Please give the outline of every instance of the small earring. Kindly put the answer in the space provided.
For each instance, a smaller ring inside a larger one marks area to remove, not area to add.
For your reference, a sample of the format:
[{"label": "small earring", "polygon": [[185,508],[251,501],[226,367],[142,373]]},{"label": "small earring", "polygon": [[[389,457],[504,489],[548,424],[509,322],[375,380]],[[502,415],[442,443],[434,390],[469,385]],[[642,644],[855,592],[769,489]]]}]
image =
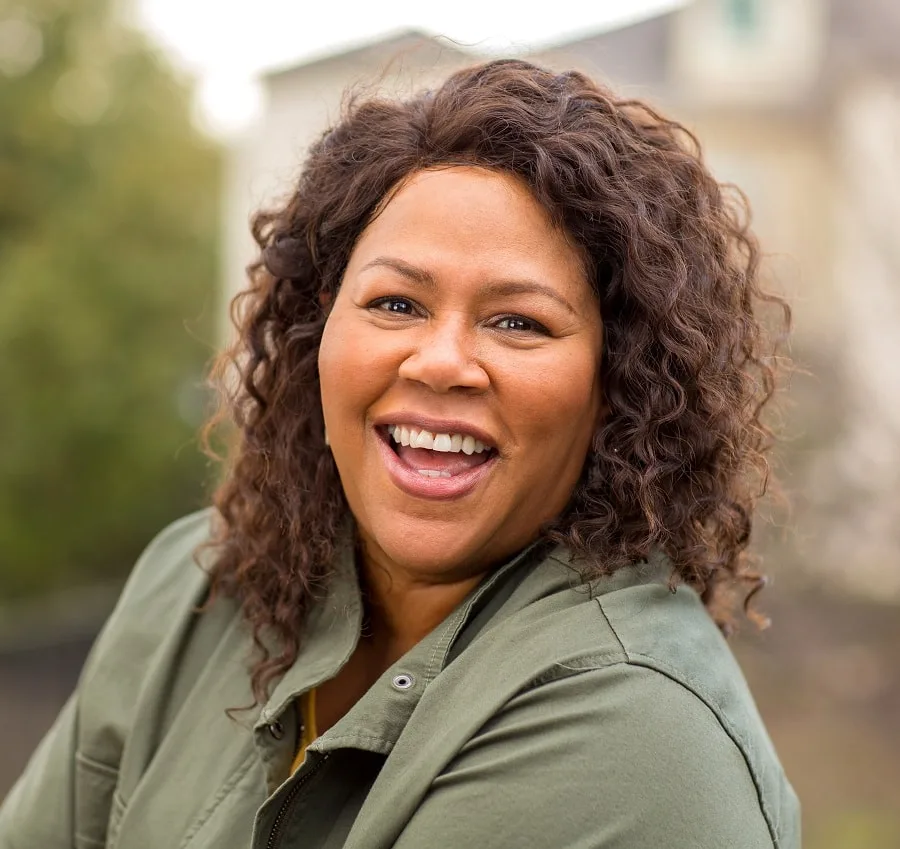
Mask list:
[{"label": "small earring", "polygon": [[330,446],[330,442],[328,434],[327,428],[324,428],[324,441],[326,446]]}]

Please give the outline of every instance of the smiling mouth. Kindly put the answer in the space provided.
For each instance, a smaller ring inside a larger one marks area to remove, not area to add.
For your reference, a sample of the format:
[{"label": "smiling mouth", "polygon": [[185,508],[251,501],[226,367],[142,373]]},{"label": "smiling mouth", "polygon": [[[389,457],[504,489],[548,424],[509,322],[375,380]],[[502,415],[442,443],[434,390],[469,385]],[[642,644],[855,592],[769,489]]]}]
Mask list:
[{"label": "smiling mouth", "polygon": [[494,449],[469,434],[459,433],[436,433],[423,429],[399,424],[386,427],[390,447],[404,463],[424,477],[439,478],[449,478],[483,465],[496,453]]},{"label": "smiling mouth", "polygon": [[377,428],[388,472],[396,485],[407,494],[418,497],[444,499],[460,497],[471,492],[495,464],[498,453],[495,448],[476,439],[471,434],[457,433],[436,433],[412,426],[396,424]]}]

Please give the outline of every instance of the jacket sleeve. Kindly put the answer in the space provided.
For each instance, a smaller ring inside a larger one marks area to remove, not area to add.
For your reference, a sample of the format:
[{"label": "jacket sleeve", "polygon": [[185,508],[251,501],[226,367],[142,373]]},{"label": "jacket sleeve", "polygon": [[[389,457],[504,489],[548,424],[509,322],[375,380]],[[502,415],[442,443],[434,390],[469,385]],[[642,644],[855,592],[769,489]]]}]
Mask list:
[{"label": "jacket sleeve", "polygon": [[0,805],[0,849],[103,849],[122,755],[132,727],[137,700],[145,675],[164,637],[184,613],[192,609],[205,583],[205,577],[193,562],[193,551],[208,534],[209,514],[204,512],[179,520],[156,537],[139,559],[113,612],[91,650],[77,688],[33,756],[20,779]]},{"label": "jacket sleeve", "polygon": [[761,810],[758,793],[742,753],[703,701],[681,684],[650,668],[623,663],[578,673],[546,683],[515,698],[477,734],[439,776],[395,844],[395,849],[456,849],[465,845],[497,849],[634,849],[663,846],[673,849],[798,849],[800,843],[778,841]]},{"label": "jacket sleeve", "polygon": [[[0,810],[0,849],[27,849],[37,846],[48,849],[73,849],[74,771],[77,703],[74,695],[67,702],[53,726],[34,753],[23,776],[6,797]],[[26,821],[25,812],[35,812]]]}]

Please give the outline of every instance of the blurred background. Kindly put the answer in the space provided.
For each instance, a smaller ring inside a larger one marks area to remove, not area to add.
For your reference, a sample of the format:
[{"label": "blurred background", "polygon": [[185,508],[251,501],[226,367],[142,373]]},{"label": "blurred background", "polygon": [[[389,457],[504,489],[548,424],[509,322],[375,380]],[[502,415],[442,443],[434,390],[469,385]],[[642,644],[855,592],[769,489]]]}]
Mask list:
[{"label": "blurred background", "polygon": [[226,307],[252,254],[247,225],[250,212],[288,189],[310,140],[336,116],[349,84],[402,92],[435,82],[457,67],[499,54],[525,56],[560,69],[578,67],[660,107],[697,132],[715,174],[747,191],[767,258],[766,277],[795,304],[793,356],[802,368],[786,388],[778,471],[792,507],[758,524],[757,544],[773,582],[760,603],[774,622],[764,633],[747,626],[734,644],[781,757],[803,804],[807,849],[900,848],[900,162],[900,4],[895,0],[694,0],[690,2],[599,2],[512,16],[464,1],[441,11],[398,1],[391,10],[350,3],[312,14],[288,0],[259,0],[226,8],[209,0],[0,0],[0,799],[6,792],[75,683],[80,665],[138,552],[163,524],[204,504],[215,472],[198,451],[196,433],[209,407],[203,372],[227,331]]}]

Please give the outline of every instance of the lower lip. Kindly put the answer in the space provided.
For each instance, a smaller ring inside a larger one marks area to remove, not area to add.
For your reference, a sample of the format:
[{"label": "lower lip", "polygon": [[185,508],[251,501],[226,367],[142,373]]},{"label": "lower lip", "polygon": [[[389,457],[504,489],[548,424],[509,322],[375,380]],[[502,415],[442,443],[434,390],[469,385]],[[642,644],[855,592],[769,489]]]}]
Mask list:
[{"label": "lower lip", "polygon": [[414,497],[435,500],[451,500],[463,497],[472,492],[477,486],[492,470],[497,459],[495,455],[482,464],[464,472],[448,477],[439,477],[435,478],[423,476],[403,462],[387,441],[390,437],[386,436],[380,431],[376,431],[376,439],[389,475],[393,483],[403,492]]}]

